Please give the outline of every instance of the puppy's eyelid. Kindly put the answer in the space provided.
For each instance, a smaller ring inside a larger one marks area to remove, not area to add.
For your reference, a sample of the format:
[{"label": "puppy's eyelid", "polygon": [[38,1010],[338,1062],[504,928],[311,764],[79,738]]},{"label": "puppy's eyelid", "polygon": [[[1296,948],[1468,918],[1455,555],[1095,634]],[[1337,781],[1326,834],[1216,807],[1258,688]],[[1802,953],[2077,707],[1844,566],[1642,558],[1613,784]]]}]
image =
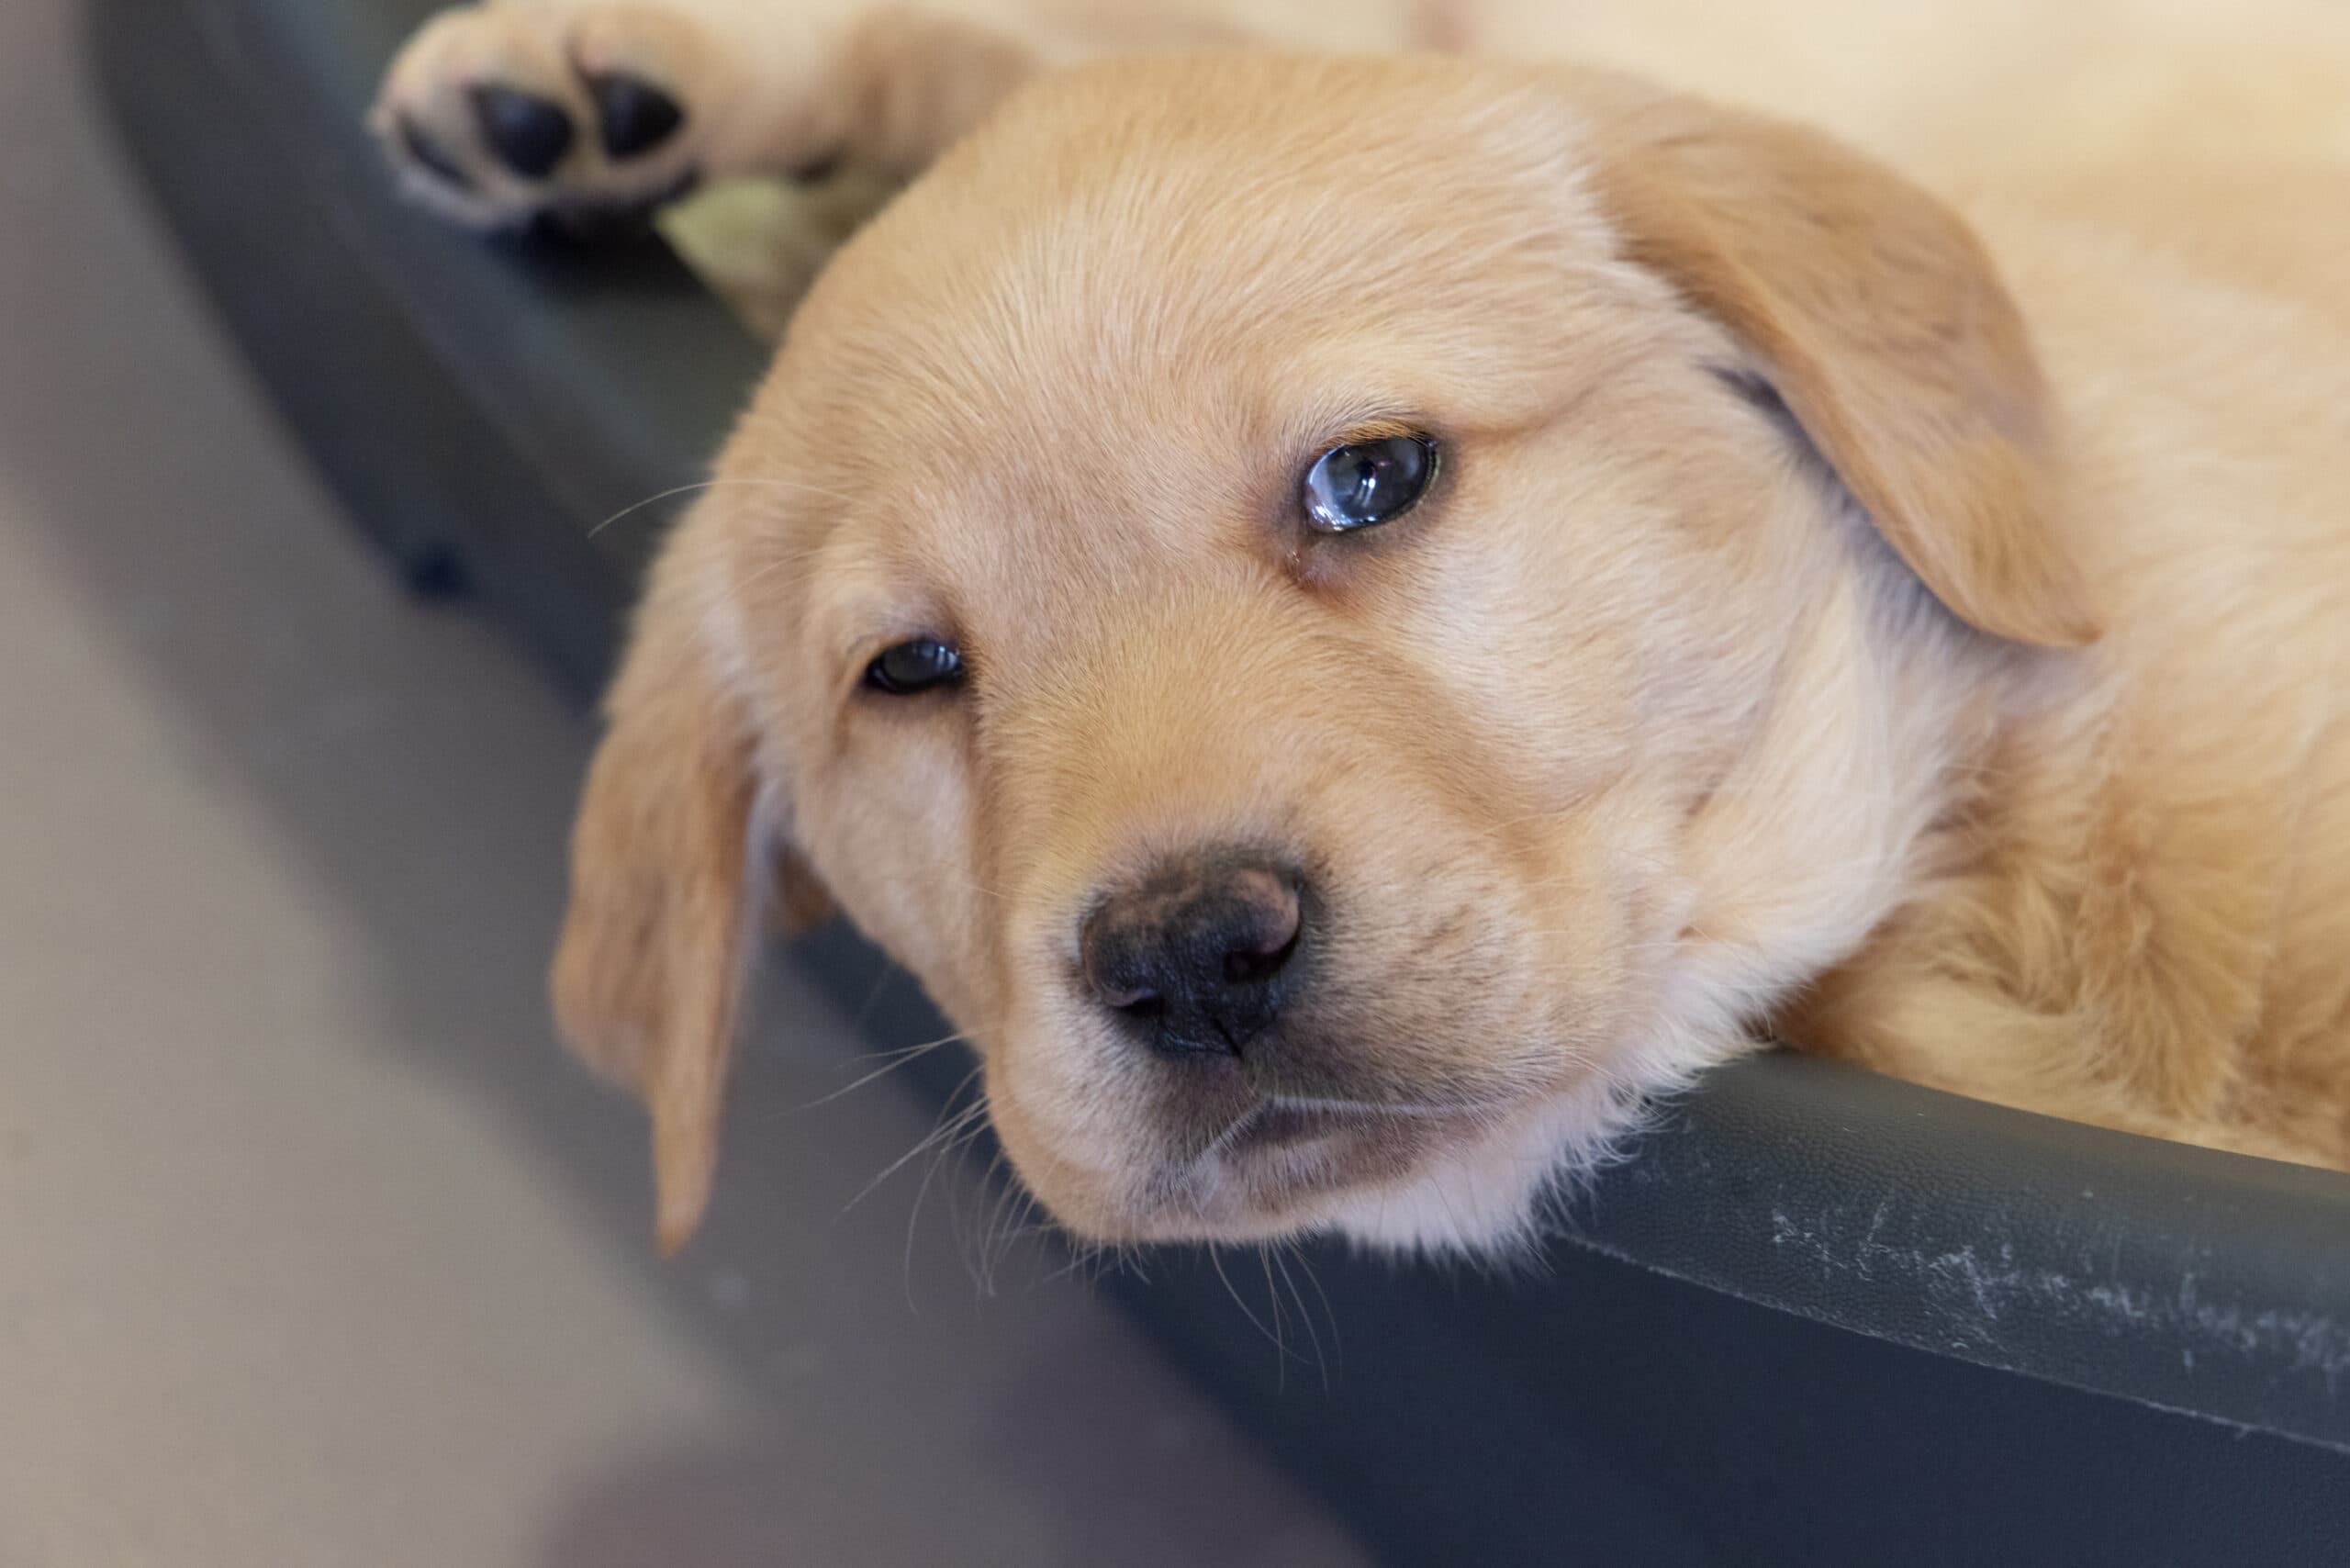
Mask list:
[{"label": "puppy's eyelid", "polygon": [[1343,428],[1335,438],[1323,443],[1323,448],[1354,444],[1365,444],[1402,437],[1432,437],[1428,422],[1402,416],[1377,416],[1350,423]]}]

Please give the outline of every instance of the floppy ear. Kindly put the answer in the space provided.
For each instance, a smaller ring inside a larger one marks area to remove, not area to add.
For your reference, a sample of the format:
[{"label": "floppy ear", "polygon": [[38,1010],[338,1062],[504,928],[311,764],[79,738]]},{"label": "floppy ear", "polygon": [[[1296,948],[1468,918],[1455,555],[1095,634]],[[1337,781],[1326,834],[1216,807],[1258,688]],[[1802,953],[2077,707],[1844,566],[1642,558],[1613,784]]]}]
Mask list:
[{"label": "floppy ear", "polygon": [[1752,356],[1751,364],[1890,544],[1948,609],[1980,630],[2030,644],[2077,647],[2099,634],[2085,580],[2057,532],[2061,481],[2048,397],[2021,319],[1977,240],[1955,213],[1906,181],[1827,137],[1762,118],[1609,84],[1600,95],[1617,100],[1596,127],[1594,190],[1620,232],[1628,259],[1666,278],[1689,304],[1734,333]]},{"label": "floppy ear", "polygon": [[574,833],[571,902],[551,980],[556,1019],[573,1048],[605,1076],[637,1092],[652,1114],[660,1248],[674,1254],[698,1228],[711,1193],[741,995],[764,910],[772,907],[811,924],[822,915],[821,894],[794,853],[767,838],[749,715],[714,658],[694,523],[689,518],[656,568],[628,655],[608,701],[609,729],[594,761]]}]

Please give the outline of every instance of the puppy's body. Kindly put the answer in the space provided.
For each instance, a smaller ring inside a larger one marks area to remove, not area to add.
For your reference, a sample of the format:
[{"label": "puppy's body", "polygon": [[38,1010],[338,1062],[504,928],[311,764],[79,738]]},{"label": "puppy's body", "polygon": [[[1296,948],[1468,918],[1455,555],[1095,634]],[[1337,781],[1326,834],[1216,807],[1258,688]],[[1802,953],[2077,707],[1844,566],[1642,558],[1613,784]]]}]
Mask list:
[{"label": "puppy's body", "polygon": [[[2004,187],[2089,171],[2280,160],[2296,162],[2350,160],[2350,114],[2341,84],[2350,62],[2350,19],[2324,0],[2257,0],[2219,8],[2196,0],[1988,0],[1962,7],[1930,0],[1643,0],[1639,4],[1561,6],[1538,0],[934,0],[882,6],[868,0],[495,0],[438,17],[395,63],[385,103],[431,129],[474,181],[469,194],[421,180],[417,191],[461,217],[494,222],[561,196],[658,192],[689,163],[708,174],[794,172],[845,153],[912,174],[1031,73],[1116,55],[1233,45],[1348,51],[1438,50],[1510,60],[1573,60],[1622,71],[1673,88],[1782,114],[1840,135],[1943,192],[1978,178]],[[578,74],[632,73],[675,90],[695,111],[680,138],[633,158],[611,159],[582,147],[547,187],[483,157],[463,101],[466,88],[493,82],[541,93],[592,125],[594,106]],[[2192,208],[2157,185],[2132,196],[2131,222]]]},{"label": "puppy's body", "polygon": [[[1957,785],[1935,871],[1897,915],[1788,1017],[1794,1037],[1907,1077],[2020,1106],[2288,1159],[2350,1166],[2350,375],[2349,288],[2308,288],[2344,234],[2350,182],[2335,177],[2262,209],[2256,230],[2229,225],[2150,241],[2093,216],[1974,209],[2028,317],[2064,417],[2068,475],[2063,517],[2098,597],[2107,633],[2034,714],[1981,754]],[[2209,212],[2227,213],[2231,193],[2205,185]]]},{"label": "puppy's body", "polygon": [[[1565,48],[1823,122],[1932,180],[1988,246],[1919,192],[1828,142],[1605,76],[1537,66],[1229,57],[1113,65],[1040,79],[856,241],[823,279],[650,597],[582,823],[579,896],[557,983],[571,1032],[654,1103],[672,1239],[705,1197],[745,910],[741,846],[778,843],[920,976],[987,1055],[990,1105],[1023,1173],[1071,1225],[1098,1236],[1255,1236],[1320,1226],[1393,1244],[1493,1245],[1516,1233],[1548,1179],[1598,1152],[1641,1101],[1776,1030],[1804,1046],[2006,1103],[2247,1151],[2350,1167],[2350,19],[2288,0],[2210,22],[2199,6],[1824,7],[1643,6],[1574,19],[1496,1],[1247,13],[1248,36],[1505,53]],[[1158,6],[1116,27],[1042,6],[828,16],[757,0],[610,8],[574,0],[456,14],[395,70],[385,125],[469,157],[466,189],[419,174],[457,215],[489,222],[565,189],[626,199],[683,168],[787,168],[846,151],[912,173],[1026,78],[1091,55],[1225,40],[1240,11]],[[1278,1026],[1215,1065],[1145,1060],[1085,987],[1087,913],[1204,845],[1268,853],[1305,891],[1307,949]],[[520,179],[466,139],[467,74],[528,58],[557,97],[622,67],[662,77],[699,110],[672,145]],[[1294,467],[1322,446],[1407,427],[1440,435],[1448,468],[1421,515],[1341,547],[1294,529]],[[890,706],[856,685],[880,645],[944,634],[969,652],[968,690]]]}]

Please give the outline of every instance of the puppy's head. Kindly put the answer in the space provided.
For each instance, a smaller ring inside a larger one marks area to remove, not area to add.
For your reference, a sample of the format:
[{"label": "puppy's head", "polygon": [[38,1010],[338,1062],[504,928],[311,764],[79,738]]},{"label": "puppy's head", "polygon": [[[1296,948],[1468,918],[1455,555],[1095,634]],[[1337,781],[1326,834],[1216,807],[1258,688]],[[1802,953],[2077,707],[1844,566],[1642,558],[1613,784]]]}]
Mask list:
[{"label": "puppy's head", "polygon": [[1822,139],[1594,76],[1458,64],[1235,58],[1098,67],[1032,87],[850,245],[809,299],[708,500],[681,527],[647,599],[584,808],[556,994],[568,1033],[653,1104],[666,1239],[682,1240],[706,1202],[738,980],[762,904],[820,884],[925,985],[983,1053],[990,1113],[1022,1174],[1062,1221],[1091,1237],[1245,1238],[1332,1224],[1381,1240],[1488,1243],[1509,1235],[1561,1159],[1591,1151],[1638,1099],[1729,1049],[1742,1021],[1865,935],[1919,819],[1940,722],[1902,672],[2002,639],[2065,645],[2091,635],[2079,583],[2048,529],[2052,476],[2039,379],[2013,310],[1964,228],[1920,194]]}]

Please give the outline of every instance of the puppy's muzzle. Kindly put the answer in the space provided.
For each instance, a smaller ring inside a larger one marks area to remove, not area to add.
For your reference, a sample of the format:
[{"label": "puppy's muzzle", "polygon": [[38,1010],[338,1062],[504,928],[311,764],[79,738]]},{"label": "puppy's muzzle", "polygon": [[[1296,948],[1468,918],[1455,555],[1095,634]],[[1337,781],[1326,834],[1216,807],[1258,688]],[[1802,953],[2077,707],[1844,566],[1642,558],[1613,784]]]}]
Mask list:
[{"label": "puppy's muzzle", "polygon": [[1241,1056],[1275,1023],[1304,967],[1296,961],[1307,940],[1306,891],[1301,876],[1260,855],[1229,849],[1194,853],[1163,863],[1142,880],[1102,898],[1083,922],[1080,942],[1082,980],[1093,999],[1136,1044],[1163,1057]]}]

